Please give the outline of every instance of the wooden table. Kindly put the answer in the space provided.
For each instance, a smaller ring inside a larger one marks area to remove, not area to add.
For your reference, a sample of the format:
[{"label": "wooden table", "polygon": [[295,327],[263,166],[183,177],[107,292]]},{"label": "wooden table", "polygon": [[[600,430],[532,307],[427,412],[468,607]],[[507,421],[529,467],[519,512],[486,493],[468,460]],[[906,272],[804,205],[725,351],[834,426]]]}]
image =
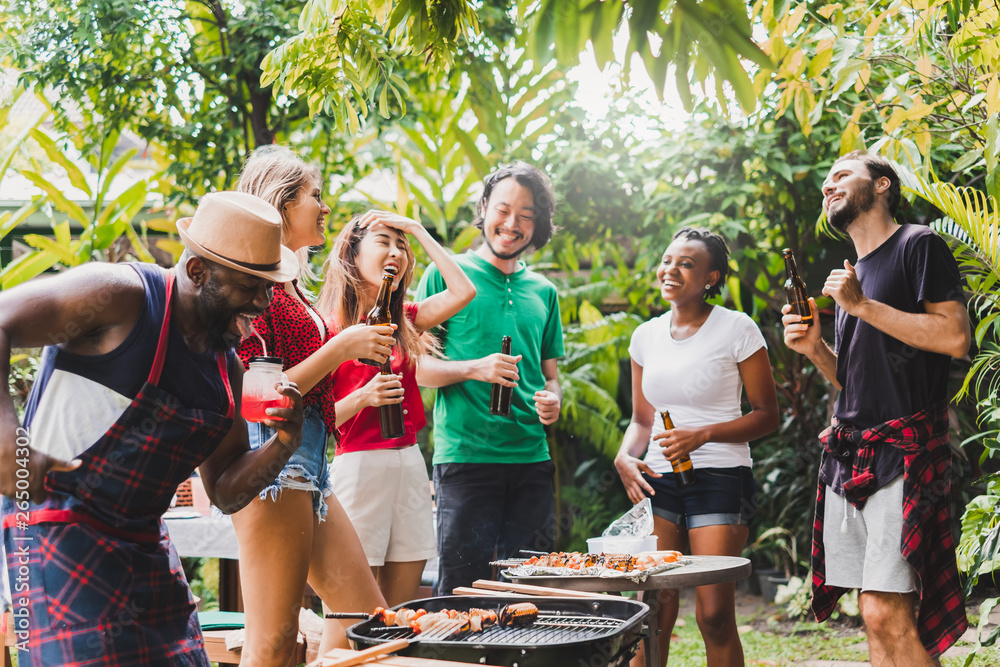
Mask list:
[{"label": "wooden table", "polygon": [[[596,593],[674,589],[733,582],[746,578],[751,574],[752,566],[748,559],[740,557],[718,556],[684,556],[691,563],[657,574],[651,575],[641,582],[635,582],[626,578],[603,578],[591,576],[544,576],[520,577],[504,576],[519,584]],[[657,605],[651,605],[647,621],[650,631],[645,639],[645,662],[648,667],[661,665],[657,637],[659,630]]]}]

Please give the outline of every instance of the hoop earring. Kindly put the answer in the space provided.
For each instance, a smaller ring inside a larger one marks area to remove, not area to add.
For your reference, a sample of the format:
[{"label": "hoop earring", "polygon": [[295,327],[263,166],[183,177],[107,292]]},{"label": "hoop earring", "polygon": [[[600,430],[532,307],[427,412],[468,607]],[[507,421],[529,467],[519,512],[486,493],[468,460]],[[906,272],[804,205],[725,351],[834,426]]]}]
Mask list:
[{"label": "hoop earring", "polygon": [[706,284],[705,289],[706,291],[711,289],[714,286],[711,284]]}]

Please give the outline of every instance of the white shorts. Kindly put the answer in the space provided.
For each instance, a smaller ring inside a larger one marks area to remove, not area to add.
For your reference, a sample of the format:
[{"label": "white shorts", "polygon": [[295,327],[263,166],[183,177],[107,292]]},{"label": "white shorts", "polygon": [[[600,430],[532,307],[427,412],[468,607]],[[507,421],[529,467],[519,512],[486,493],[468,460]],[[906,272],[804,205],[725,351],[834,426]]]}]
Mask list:
[{"label": "white shorts", "polygon": [[418,447],[412,445],[404,448],[345,453],[337,455],[331,465],[331,486],[358,534],[370,566],[381,566],[388,562],[405,562],[425,560],[437,556],[436,541],[433,528],[430,484],[425,463]]},{"label": "white shorts", "polygon": [[907,593],[917,591],[918,583],[915,571],[901,555],[901,547],[903,524],[903,477],[901,476],[869,497],[863,509],[858,510],[827,485],[824,506],[824,528],[825,572],[827,585],[864,591]]}]

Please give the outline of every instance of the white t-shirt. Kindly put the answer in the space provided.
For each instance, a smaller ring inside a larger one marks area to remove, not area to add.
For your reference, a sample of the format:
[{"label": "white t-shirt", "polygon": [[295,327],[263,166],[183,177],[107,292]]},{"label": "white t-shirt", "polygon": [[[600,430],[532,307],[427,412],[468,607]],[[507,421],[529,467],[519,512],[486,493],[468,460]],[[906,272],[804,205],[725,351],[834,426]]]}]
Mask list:
[{"label": "white t-shirt", "polygon": [[[682,341],[675,341],[670,334],[670,312],[642,324],[634,331],[629,349],[630,357],[643,368],[642,389],[645,398],[656,410],[651,435],[662,433],[664,429],[660,411],[668,410],[675,427],[695,427],[731,421],[741,416],[742,379],[737,365],[767,345],[756,323],[746,314],[714,305],[708,318],[694,335]],[[727,443],[707,442],[690,454],[694,469],[747,466],[752,465],[748,443]],[[658,443],[651,438],[645,461],[654,471],[662,473],[672,472],[669,461],[664,457]]]}]

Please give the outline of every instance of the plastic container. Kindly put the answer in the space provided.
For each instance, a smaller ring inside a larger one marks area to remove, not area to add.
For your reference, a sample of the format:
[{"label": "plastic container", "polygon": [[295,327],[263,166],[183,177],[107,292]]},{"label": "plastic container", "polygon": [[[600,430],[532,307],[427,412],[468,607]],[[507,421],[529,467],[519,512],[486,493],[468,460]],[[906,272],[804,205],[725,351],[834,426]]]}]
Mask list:
[{"label": "plastic container", "polygon": [[657,547],[657,539],[655,534],[643,537],[623,536],[591,538],[587,540],[588,549],[590,553],[622,553],[634,554],[643,552],[656,551]]},{"label": "plastic container", "polygon": [[249,422],[260,422],[270,418],[265,413],[267,408],[275,407],[279,408],[288,407],[291,403],[290,399],[278,393],[275,385],[288,381],[282,371],[282,359],[278,357],[252,357],[250,361],[248,370],[244,376],[241,406],[241,415]]}]

